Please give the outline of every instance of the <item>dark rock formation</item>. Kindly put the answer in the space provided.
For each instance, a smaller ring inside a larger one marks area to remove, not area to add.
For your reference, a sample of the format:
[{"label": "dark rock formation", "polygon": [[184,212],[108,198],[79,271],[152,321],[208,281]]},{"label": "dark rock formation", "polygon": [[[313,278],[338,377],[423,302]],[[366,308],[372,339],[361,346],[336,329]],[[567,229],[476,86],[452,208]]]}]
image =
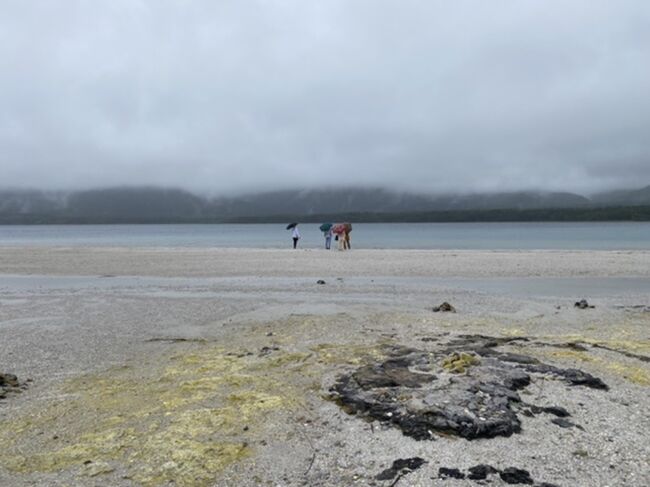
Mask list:
[{"label": "dark rock formation", "polygon": [[551,422],[561,427],[562,428],[570,428],[575,427],[579,429],[584,430],[584,428],[583,427],[568,420],[564,418],[552,418]]},{"label": "dark rock formation", "polygon": [[390,468],[384,470],[375,477],[378,480],[390,480],[396,477],[398,474],[405,475],[421,467],[426,461],[419,457],[413,457],[411,458],[395,460]]},{"label": "dark rock formation", "polygon": [[[509,467],[501,470],[486,464],[480,464],[468,469],[467,475],[457,468],[440,467],[438,477],[443,479],[447,478],[465,479],[490,482],[487,476],[498,474],[503,481],[508,484],[524,484],[531,485],[536,484],[529,472],[523,469],[513,467]],[[554,484],[544,482],[537,484],[537,487],[558,487]],[[481,484],[485,484],[485,482],[477,482]]]},{"label": "dark rock formation", "polygon": [[4,373],[0,373],[0,386],[17,387],[20,385],[17,376],[16,376],[12,374]]},{"label": "dark rock formation", "polygon": [[409,367],[414,364],[410,362],[405,357],[397,357],[386,361],[378,365],[369,365],[360,368],[351,375],[360,387],[365,390],[380,387],[397,387],[418,388],[426,383],[436,379],[434,375],[409,371]]},{"label": "dark rock formation", "polygon": [[575,302],[574,307],[581,309],[585,309],[594,308],[595,306],[589,304],[586,299],[582,299],[582,300]]},{"label": "dark rock formation", "polygon": [[530,411],[534,414],[546,413],[554,415],[561,418],[570,416],[570,414],[565,408],[557,406],[542,407],[534,405],[530,405]]},{"label": "dark rock formation", "polygon": [[[379,364],[365,366],[352,373],[341,377],[332,389],[336,399],[347,410],[370,418],[395,424],[407,435],[419,440],[430,439],[434,431],[450,433],[469,439],[502,435],[507,436],[520,430],[520,423],[515,413],[510,407],[510,402],[520,400],[517,394],[486,373],[483,381],[467,375],[463,375],[438,385],[436,375],[413,372],[409,368],[431,358],[427,353],[406,348],[397,348],[392,351],[394,356]],[[507,377],[507,370],[502,373]]]},{"label": "dark rock formation", "polygon": [[447,478],[464,479],[466,475],[459,470],[460,469],[454,468],[450,468],[440,467],[438,473],[439,478]]},{"label": "dark rock formation", "polygon": [[498,470],[489,465],[481,464],[475,466],[468,469],[469,473],[467,478],[473,480],[484,480],[490,475],[498,473]]},{"label": "dark rock formation", "polygon": [[434,312],[449,312],[456,313],[456,309],[449,303],[448,302],[444,302],[440,305],[432,308],[433,313]]},{"label": "dark rock formation", "polygon": [[535,484],[529,472],[525,470],[512,467],[509,467],[500,472],[500,476],[503,481],[509,484],[526,484],[530,485]]},{"label": "dark rock formation", "polygon": [[[506,339],[478,336],[464,336],[444,344],[435,344],[439,350],[425,351],[399,346],[387,346],[384,350],[385,358],[340,376],[330,390],[333,399],[347,412],[396,426],[406,435],[419,440],[432,439],[436,433],[453,434],[469,440],[499,436],[509,436],[520,431],[521,423],[518,414],[533,415],[543,413],[555,415],[557,420],[571,415],[564,407],[554,405],[545,407],[522,403],[518,391],[529,386],[534,378],[533,374],[552,375],[572,385],[606,390],[607,386],[599,379],[577,369],[563,369],[542,363],[531,357],[494,350]],[[463,368],[458,366],[462,360]]]},{"label": "dark rock formation", "polygon": [[22,392],[25,387],[25,384],[21,383],[15,375],[7,373],[0,372],[0,399],[5,399],[8,393],[18,393]]},{"label": "dark rock formation", "polygon": [[528,371],[543,374],[550,374],[558,376],[562,378],[571,385],[577,385],[597,389],[608,390],[608,386],[600,379],[578,369],[563,369],[545,364],[535,364],[524,367]]}]

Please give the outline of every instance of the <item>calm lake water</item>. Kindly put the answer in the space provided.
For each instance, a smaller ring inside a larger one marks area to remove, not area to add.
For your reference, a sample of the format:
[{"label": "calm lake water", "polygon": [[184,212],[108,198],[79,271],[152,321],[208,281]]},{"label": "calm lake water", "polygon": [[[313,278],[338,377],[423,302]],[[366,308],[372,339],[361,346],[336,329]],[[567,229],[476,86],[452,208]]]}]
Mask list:
[{"label": "calm lake water", "polygon": [[[650,222],[606,222],[602,223],[423,223],[381,224],[365,223],[353,224],[352,248],[437,249],[565,249],[604,250],[615,249],[626,250],[639,249],[650,250]],[[167,225],[64,225],[0,226],[0,246],[72,246],[225,247],[273,248],[290,248],[292,233],[279,224],[171,224]],[[319,248],[324,246],[324,239],[316,224],[301,224],[299,228],[302,236],[299,246],[303,248]]]}]

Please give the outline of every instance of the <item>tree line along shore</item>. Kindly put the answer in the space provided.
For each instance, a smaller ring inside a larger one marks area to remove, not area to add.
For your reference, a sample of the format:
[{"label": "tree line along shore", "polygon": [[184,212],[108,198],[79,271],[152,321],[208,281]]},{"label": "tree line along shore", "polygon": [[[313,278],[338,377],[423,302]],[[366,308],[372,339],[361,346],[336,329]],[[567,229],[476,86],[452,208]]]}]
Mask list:
[{"label": "tree line along shore", "polygon": [[110,214],[87,215],[20,213],[8,213],[0,215],[0,225],[61,224],[164,224],[197,223],[213,224],[220,223],[280,223],[297,220],[307,223],[320,223],[324,221],[350,221],[372,223],[438,223],[485,222],[561,222],[634,221],[645,222],[650,221],[650,206],[621,206],[621,207],[545,209],[505,209],[434,211],[392,213],[374,212],[352,212],[325,214],[305,214],[295,213],[279,215],[267,215],[236,217],[177,216],[142,216],[135,214],[131,216]]}]

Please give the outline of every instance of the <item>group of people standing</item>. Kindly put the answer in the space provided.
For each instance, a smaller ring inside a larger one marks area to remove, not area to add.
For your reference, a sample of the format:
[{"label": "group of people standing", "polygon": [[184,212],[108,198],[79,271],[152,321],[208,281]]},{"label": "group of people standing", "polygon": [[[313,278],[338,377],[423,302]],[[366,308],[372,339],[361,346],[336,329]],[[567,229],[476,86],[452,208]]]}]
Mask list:
[{"label": "group of people standing", "polygon": [[[338,250],[347,250],[351,249],[350,234],[353,226],[349,223],[340,223],[338,224],[323,224],[320,228],[324,235],[325,239],[325,247],[328,251],[331,247],[332,238],[334,235],[335,241],[338,241]],[[296,249],[301,237],[297,222],[296,224],[291,224],[286,228],[292,230],[293,249]]]},{"label": "group of people standing", "polygon": [[343,231],[335,234],[333,230],[335,226],[333,226],[326,230],[322,230],[325,238],[325,247],[328,251],[331,247],[332,236],[334,235],[335,241],[338,241],[338,250],[347,250],[351,249],[350,236],[351,228],[351,224],[342,224],[346,225]]}]

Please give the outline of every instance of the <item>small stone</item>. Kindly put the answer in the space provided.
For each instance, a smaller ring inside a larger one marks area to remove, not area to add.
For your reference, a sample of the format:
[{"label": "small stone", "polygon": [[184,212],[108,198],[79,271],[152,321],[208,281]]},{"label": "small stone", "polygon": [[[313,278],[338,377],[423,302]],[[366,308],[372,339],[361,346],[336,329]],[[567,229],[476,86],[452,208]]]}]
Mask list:
[{"label": "small stone", "polygon": [[582,300],[575,302],[574,307],[578,308],[579,309],[583,309],[594,308],[595,306],[589,304],[587,300],[586,299],[582,299]]},{"label": "small stone", "polygon": [[535,484],[529,472],[525,470],[512,467],[509,467],[502,471],[500,474],[501,479],[505,482],[509,484],[526,484],[530,485]]},{"label": "small stone", "polygon": [[441,305],[437,306],[432,309],[433,312],[449,312],[456,313],[456,310],[451,304],[447,302],[443,302]]},{"label": "small stone", "polygon": [[321,285],[325,285],[326,283],[325,281],[321,279],[322,280],[318,280],[317,283],[317,284]]}]

